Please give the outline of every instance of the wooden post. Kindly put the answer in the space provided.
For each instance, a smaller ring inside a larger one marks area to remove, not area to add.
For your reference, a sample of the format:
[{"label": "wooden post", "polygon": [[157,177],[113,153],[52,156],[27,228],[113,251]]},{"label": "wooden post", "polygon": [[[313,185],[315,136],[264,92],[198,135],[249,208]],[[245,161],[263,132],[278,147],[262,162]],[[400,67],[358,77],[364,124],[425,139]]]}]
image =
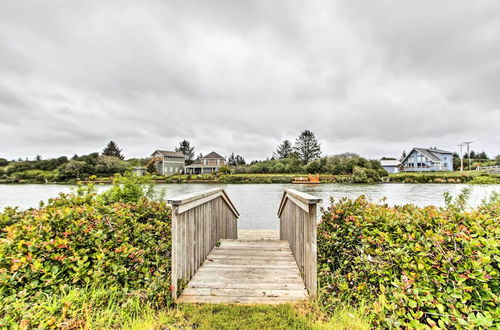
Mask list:
[{"label": "wooden post", "polygon": [[189,281],[203,263],[205,259],[220,239],[237,238],[237,221],[239,214],[230,199],[222,188],[217,188],[202,193],[186,195],[168,201],[172,206],[172,249],[171,272],[172,297],[175,301],[177,297],[179,280]]},{"label": "wooden post", "polygon": [[286,189],[279,207],[278,215],[280,219],[280,240],[288,240],[289,244],[298,266],[303,275],[304,282],[311,299],[317,298],[317,206],[322,200],[314,196],[291,189]]}]

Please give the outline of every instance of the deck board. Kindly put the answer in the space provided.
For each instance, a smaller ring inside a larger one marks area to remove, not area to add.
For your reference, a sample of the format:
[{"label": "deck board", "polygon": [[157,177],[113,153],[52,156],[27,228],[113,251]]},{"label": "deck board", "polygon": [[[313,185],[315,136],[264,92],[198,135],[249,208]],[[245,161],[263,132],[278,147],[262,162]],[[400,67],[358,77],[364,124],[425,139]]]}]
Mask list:
[{"label": "deck board", "polygon": [[283,304],[308,299],[308,294],[304,283],[287,241],[272,239],[267,231],[264,236],[260,233],[248,233],[244,235],[245,239],[222,239],[220,246],[214,248],[184,290],[181,296],[177,299],[177,303],[228,303],[251,304]]}]

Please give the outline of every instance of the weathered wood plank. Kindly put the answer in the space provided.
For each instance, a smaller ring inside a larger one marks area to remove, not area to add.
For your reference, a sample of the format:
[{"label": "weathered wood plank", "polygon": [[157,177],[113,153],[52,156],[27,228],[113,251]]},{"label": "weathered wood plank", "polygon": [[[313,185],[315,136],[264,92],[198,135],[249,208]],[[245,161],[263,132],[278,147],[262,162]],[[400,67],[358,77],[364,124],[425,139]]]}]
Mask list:
[{"label": "weathered wood plank", "polygon": [[307,291],[304,289],[300,290],[294,289],[271,289],[267,290],[259,289],[240,289],[230,288],[232,289],[224,288],[195,288],[187,287],[183,292],[183,296],[233,296],[256,297],[272,297],[276,298],[281,297],[307,298]]}]

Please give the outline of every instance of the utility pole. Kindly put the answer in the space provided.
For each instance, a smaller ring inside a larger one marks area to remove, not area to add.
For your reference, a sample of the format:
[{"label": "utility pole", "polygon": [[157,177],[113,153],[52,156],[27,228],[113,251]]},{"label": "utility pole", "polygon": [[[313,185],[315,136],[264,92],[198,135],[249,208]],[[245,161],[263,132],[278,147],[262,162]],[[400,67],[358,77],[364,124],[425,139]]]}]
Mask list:
[{"label": "utility pole", "polygon": [[460,147],[460,171],[463,171],[463,151],[462,149],[464,145],[464,143],[461,143],[457,145]]},{"label": "utility pole", "polygon": [[474,141],[470,141],[468,142],[463,142],[467,147],[468,163],[468,170],[470,170],[470,161],[471,163],[470,154],[470,144],[474,143],[472,142]]}]

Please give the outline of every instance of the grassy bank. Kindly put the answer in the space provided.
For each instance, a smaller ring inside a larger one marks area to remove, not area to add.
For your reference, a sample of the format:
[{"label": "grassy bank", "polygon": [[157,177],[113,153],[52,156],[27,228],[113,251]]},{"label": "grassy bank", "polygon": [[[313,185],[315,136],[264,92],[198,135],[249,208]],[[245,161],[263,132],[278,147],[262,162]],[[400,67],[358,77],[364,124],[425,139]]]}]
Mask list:
[{"label": "grassy bank", "polygon": [[500,184],[500,174],[489,173],[482,171],[455,171],[451,172],[423,172],[419,173],[411,172],[395,173],[389,175],[389,182],[400,183],[458,183],[481,184]]}]

